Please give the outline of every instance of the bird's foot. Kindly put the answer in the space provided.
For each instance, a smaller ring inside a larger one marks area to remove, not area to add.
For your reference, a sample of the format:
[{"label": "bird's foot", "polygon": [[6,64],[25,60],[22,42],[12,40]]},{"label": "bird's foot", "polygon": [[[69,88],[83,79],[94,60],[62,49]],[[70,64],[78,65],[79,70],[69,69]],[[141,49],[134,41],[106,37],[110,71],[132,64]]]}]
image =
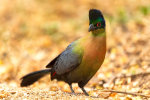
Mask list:
[{"label": "bird's foot", "polygon": [[73,95],[78,95],[74,92],[70,93]]},{"label": "bird's foot", "polygon": [[[67,91],[67,94],[74,95],[76,96],[77,94],[74,92],[68,93]],[[65,93],[66,93],[66,92],[65,91]]]},{"label": "bird's foot", "polygon": [[78,95],[74,92],[68,93],[69,92],[64,92],[65,94],[76,95]]},{"label": "bird's foot", "polygon": [[93,96],[89,96],[93,98],[99,98],[94,96]]}]

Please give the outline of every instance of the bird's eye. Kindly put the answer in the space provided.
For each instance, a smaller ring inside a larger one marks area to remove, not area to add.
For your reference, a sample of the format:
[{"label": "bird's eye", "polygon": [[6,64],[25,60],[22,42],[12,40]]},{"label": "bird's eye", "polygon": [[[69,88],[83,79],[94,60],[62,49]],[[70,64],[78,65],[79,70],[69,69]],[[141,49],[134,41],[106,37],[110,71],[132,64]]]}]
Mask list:
[{"label": "bird's eye", "polygon": [[100,21],[99,23],[98,21],[97,26],[100,27],[101,25]]}]

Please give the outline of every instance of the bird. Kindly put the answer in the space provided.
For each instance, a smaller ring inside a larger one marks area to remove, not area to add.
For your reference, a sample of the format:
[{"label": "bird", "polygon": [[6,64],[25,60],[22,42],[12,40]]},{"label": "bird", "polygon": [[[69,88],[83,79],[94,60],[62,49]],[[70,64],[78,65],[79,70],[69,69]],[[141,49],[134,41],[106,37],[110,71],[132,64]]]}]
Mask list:
[{"label": "bird", "polygon": [[21,78],[21,87],[29,86],[30,85],[37,81],[44,76],[48,74],[52,75],[51,76],[51,80],[57,79],[59,81],[63,81],[67,83],[68,83],[69,86],[72,94],[76,94],[75,93],[72,87],[72,83],[78,83],[78,85],[86,96],[90,96],[89,95],[84,88],[84,87],[88,82],[96,73],[99,69],[104,61],[106,52],[106,37],[105,26],[106,28],[105,20],[101,11],[97,9],[90,9],[89,12],[89,28],[88,30],[89,34],[81,38],[76,40],[67,46],[67,48],[49,63],[48,64],[45,69],[33,72],[26,75]]}]

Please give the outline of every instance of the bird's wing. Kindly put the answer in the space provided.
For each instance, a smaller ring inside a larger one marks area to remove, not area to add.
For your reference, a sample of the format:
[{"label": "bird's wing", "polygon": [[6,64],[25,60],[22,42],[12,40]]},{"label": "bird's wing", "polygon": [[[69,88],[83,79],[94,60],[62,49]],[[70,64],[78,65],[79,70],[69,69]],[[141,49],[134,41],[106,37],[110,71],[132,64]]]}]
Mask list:
[{"label": "bird's wing", "polygon": [[[61,53],[55,62],[54,66],[56,74],[60,75],[66,73],[75,68],[79,66],[82,60],[83,52],[81,55],[81,52],[79,53],[75,52],[77,53],[73,52],[73,50],[75,47],[74,43],[71,43],[66,49],[65,51]],[[81,51],[82,49],[79,50]]]},{"label": "bird's wing", "polygon": [[59,55],[51,61],[46,67],[47,68],[52,68],[59,57],[61,55]]}]

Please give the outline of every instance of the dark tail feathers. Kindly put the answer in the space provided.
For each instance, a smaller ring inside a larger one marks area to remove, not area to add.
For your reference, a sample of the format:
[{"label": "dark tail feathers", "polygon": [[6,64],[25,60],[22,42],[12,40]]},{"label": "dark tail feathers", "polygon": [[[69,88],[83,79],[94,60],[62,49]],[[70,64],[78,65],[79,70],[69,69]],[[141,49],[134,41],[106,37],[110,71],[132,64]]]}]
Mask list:
[{"label": "dark tail feathers", "polygon": [[44,69],[46,70],[42,70],[30,73],[21,78],[22,79],[21,86],[22,87],[27,86],[32,84],[44,76],[50,73],[51,71],[51,69]]}]

